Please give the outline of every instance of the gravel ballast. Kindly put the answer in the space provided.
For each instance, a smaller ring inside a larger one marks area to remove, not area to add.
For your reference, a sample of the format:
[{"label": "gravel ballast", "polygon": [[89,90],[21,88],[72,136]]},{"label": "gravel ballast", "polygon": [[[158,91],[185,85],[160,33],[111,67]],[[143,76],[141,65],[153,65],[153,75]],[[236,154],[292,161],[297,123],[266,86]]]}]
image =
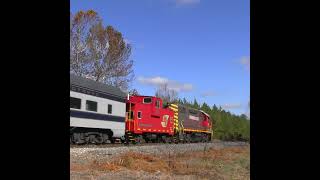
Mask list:
[{"label": "gravel ballast", "polygon": [[183,153],[189,151],[197,151],[204,150],[208,148],[222,148],[230,146],[244,146],[248,144],[244,142],[227,142],[219,141],[217,142],[203,143],[181,144],[162,144],[143,146],[133,146],[133,145],[117,147],[97,148],[92,147],[88,148],[89,147],[79,148],[70,148],[70,154],[71,160],[75,158],[76,159],[80,158],[83,159],[92,158],[96,159],[105,158],[109,158],[113,156],[128,152],[134,152],[152,154],[175,153]]}]

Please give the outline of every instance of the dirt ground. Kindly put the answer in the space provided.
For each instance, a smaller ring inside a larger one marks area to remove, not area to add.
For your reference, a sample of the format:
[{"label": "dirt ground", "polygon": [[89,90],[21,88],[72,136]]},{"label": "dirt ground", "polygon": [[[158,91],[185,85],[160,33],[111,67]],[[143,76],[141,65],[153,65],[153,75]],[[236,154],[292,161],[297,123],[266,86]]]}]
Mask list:
[{"label": "dirt ground", "polygon": [[99,160],[88,159],[86,160],[79,160],[70,162],[70,179],[110,179],[114,180],[119,179],[181,179],[216,179],[237,180],[250,179],[250,146],[243,146],[241,147],[228,147],[220,149],[208,149],[205,151],[189,152],[182,154],[172,154],[152,155],[133,152],[124,153],[109,159]]}]

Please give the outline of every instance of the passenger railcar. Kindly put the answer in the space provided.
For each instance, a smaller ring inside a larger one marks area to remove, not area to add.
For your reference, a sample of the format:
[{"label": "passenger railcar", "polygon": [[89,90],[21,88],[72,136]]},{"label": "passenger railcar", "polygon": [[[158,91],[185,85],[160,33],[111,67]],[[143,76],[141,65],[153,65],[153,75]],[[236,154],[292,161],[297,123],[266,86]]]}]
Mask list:
[{"label": "passenger railcar", "polygon": [[117,139],[124,140],[125,131],[126,93],[122,92],[120,89],[110,86],[88,79],[80,77],[70,74],[70,143],[80,144],[89,143],[99,144],[104,143],[113,142]]}]

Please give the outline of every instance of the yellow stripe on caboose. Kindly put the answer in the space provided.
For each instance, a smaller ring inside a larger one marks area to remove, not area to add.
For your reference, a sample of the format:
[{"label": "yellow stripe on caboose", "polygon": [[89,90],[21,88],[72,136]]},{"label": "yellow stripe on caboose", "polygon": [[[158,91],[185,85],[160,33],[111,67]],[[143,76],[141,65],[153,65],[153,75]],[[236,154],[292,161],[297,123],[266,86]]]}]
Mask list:
[{"label": "yellow stripe on caboose", "polygon": [[178,111],[178,104],[170,104],[169,108],[174,111],[174,129],[175,131],[179,131],[178,114],[179,116]]},{"label": "yellow stripe on caboose", "polygon": [[170,104],[170,106],[177,108],[178,108],[178,105],[174,104]]}]

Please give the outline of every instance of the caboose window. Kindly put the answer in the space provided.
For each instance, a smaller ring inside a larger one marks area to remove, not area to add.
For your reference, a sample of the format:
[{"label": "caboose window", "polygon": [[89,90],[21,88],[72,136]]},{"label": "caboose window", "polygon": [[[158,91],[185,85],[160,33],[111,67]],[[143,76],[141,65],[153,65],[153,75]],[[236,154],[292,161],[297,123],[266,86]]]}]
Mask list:
[{"label": "caboose window", "polygon": [[159,108],[160,108],[160,101],[158,99],[156,102],[156,107]]},{"label": "caboose window", "polygon": [[152,100],[149,96],[148,98],[144,98],[143,101],[144,104],[149,104],[153,101]]},{"label": "caboose window", "polygon": [[70,108],[79,109],[81,109],[81,99],[78,98],[70,97]]},{"label": "caboose window", "polygon": [[112,105],[110,104],[108,104],[108,114],[112,114]]},{"label": "caboose window", "polygon": [[94,111],[97,112],[97,102],[88,100],[86,102],[86,110],[90,111]]},{"label": "caboose window", "polygon": [[142,112],[140,111],[138,111],[138,119],[141,119],[142,115]]}]

